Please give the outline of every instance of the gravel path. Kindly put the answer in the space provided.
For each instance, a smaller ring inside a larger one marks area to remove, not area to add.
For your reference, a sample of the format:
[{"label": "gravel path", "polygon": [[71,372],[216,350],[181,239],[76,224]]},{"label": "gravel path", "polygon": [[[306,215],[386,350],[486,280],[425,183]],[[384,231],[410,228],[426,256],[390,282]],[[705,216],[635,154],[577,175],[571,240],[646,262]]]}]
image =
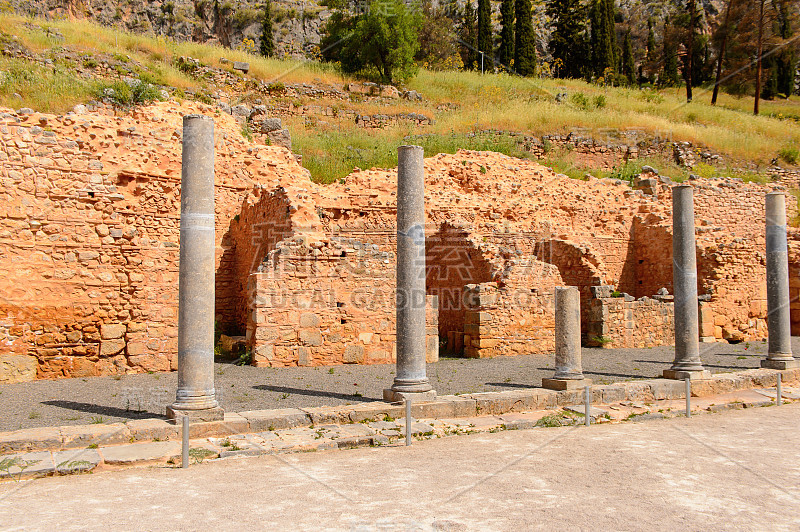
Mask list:
[{"label": "gravel path", "polygon": [[[177,373],[135,375],[35,381],[26,383],[0,385],[0,432],[32,427],[102,423],[163,416],[165,407],[174,400],[177,381]],[[229,412],[265,409],[343,404],[382,399],[382,389],[391,386],[395,365],[345,366],[303,368],[269,368],[241,367],[219,362],[216,366],[216,386],[222,407]],[[551,377],[554,371],[553,355],[531,355],[488,359],[443,359],[428,366],[428,375],[439,395],[505,390],[539,386],[543,377]],[[584,373],[597,384],[606,384],[629,379],[658,377],[670,364],[674,355],[672,346],[644,349],[613,349],[583,348]],[[715,373],[759,367],[761,358],[766,357],[766,342],[701,344],[701,356],[706,368]],[[793,338],[793,351],[800,354],[800,338]]]}]

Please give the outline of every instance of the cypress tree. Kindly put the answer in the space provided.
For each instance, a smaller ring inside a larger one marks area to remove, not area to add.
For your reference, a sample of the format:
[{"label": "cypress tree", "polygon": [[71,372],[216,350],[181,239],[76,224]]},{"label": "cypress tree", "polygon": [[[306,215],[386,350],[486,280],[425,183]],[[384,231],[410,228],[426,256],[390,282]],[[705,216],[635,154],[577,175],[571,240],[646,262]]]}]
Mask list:
[{"label": "cypress tree", "polygon": [[275,47],[272,30],[271,1],[267,0],[264,4],[260,41],[260,52],[262,56],[267,57],[273,56],[275,52]]},{"label": "cypress tree", "polygon": [[[616,71],[617,61],[616,46],[615,42],[613,20],[613,13],[609,19],[608,8],[609,0],[594,0],[591,9],[590,17],[591,29],[591,58],[595,75],[602,76],[608,67]],[[613,9],[613,0],[611,4]]]},{"label": "cypress tree", "polygon": [[516,22],[515,31],[516,36],[515,47],[514,71],[518,74],[526,77],[535,75],[536,65],[535,37],[532,22],[532,8],[530,0],[515,0],[515,7]]},{"label": "cypress tree", "polygon": [[501,32],[501,39],[498,57],[500,64],[504,66],[507,70],[511,70],[510,66],[514,55],[514,0],[502,0],[500,9],[502,29]]},{"label": "cypress tree", "polygon": [[623,43],[622,62],[622,72],[627,78],[629,84],[635,84],[635,66],[629,29],[625,34]]},{"label": "cypress tree", "polygon": [[[491,7],[490,0],[478,0],[477,47],[479,51],[484,52],[484,64],[487,68],[493,61],[493,39],[491,23]],[[478,57],[478,62],[480,62],[480,57]]]},{"label": "cypress tree", "polygon": [[553,22],[553,30],[549,44],[549,48],[554,60],[560,60],[560,67],[554,75],[573,78],[582,76],[588,65],[588,59],[586,55],[586,45],[584,36],[585,26],[585,14],[581,6],[581,0],[551,0],[547,5],[547,13]]},{"label": "cypress tree", "polygon": [[647,60],[649,62],[654,62],[656,59],[656,43],[654,31],[654,21],[651,16],[648,20],[648,34],[646,54]]},{"label": "cypress tree", "polygon": [[[790,96],[794,91],[794,82],[797,63],[795,52],[795,48],[791,46],[785,46],[777,55],[774,60],[776,73],[775,74],[775,91],[786,96]],[[794,32],[792,26],[793,15],[791,13],[791,6],[790,2],[786,0],[779,1],[776,11],[777,13],[777,34],[783,40],[787,41],[793,36]]]},{"label": "cypress tree", "polygon": [[611,59],[611,63],[614,67],[616,72],[620,70],[617,67],[620,59],[618,51],[619,49],[617,43],[615,25],[615,4],[614,0],[605,0],[605,16],[606,30],[609,40],[608,46],[610,50],[608,55]]},{"label": "cypress tree", "polygon": [[465,69],[470,70],[475,68],[477,40],[477,19],[475,11],[470,0],[468,0],[465,5],[463,11],[462,23],[460,30],[460,37],[462,42],[461,53],[460,53]]}]

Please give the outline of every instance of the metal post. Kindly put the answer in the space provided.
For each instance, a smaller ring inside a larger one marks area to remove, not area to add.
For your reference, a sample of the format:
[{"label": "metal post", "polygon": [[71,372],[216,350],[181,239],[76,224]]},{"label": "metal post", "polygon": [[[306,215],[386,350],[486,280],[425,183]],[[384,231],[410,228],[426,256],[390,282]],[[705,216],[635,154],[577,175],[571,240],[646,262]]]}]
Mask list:
[{"label": "metal post", "polygon": [[591,421],[591,404],[592,400],[591,393],[591,386],[585,386],[585,425],[590,427]]},{"label": "metal post", "polygon": [[190,425],[188,416],[183,416],[182,421],[182,468],[188,468],[189,464],[189,439],[190,431],[189,427]]},{"label": "metal post", "polygon": [[483,75],[484,71],[484,52],[482,51],[478,52],[481,54],[481,72]]},{"label": "metal post", "polygon": [[776,391],[777,397],[777,404],[778,406],[782,405],[782,374],[779,372],[777,375]]},{"label": "metal post", "polygon": [[406,446],[410,446],[412,444],[411,413],[411,401],[407,396],[405,400],[406,414]]},{"label": "metal post", "polygon": [[415,395],[415,400],[436,398],[426,373],[426,263],[425,259],[424,156],[423,148],[418,146],[399,146],[398,154],[397,227],[396,304],[396,374],[391,388],[384,391],[384,399],[389,402],[401,402],[409,392]]},{"label": "metal post", "polygon": [[693,201],[693,189],[691,185],[672,186],[673,222],[673,264],[675,355],[672,367],[664,372],[664,378],[679,379],[688,377],[697,378],[710,378],[710,373],[702,367],[699,351],[699,315],[698,303],[694,208]]},{"label": "metal post", "polygon": [[691,380],[688,376],[685,380],[685,385],[686,407],[686,417],[691,417]]},{"label": "metal post", "polygon": [[223,412],[215,398],[214,373],[215,266],[214,175],[214,119],[200,115],[188,115],[183,118],[183,137],[180,233],[178,332],[178,386],[175,403],[166,409],[168,416],[174,419],[187,415],[202,421],[223,420]]},{"label": "metal post", "polygon": [[772,192],[767,194],[765,200],[766,234],[766,265],[767,299],[768,357],[761,361],[761,366],[780,370],[800,367],[800,360],[793,358],[791,342],[790,294],[788,265],[787,226],[784,192]]}]

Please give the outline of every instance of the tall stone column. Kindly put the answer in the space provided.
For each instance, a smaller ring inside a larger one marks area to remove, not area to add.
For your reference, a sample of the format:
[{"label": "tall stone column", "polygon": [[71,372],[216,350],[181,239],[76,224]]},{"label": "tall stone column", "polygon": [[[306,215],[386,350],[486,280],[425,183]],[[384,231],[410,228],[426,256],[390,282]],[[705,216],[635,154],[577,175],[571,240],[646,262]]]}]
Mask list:
[{"label": "tall stone column", "polygon": [[695,231],[693,196],[693,187],[689,185],[679,185],[672,188],[673,217],[673,279],[674,293],[675,357],[672,367],[663,372],[664,378],[681,379],[689,378],[696,379],[706,379],[711,377],[711,373],[703,368],[699,353],[699,328]]},{"label": "tall stone column", "polygon": [[384,399],[390,402],[397,402],[407,398],[418,401],[433,399],[436,395],[426,375],[426,325],[425,320],[426,292],[425,238],[424,181],[424,163],[423,148],[416,146],[401,146],[398,150],[397,229],[396,345],[397,349],[396,374],[392,387],[384,391]]},{"label": "tall stone column", "polygon": [[555,362],[556,370],[553,379],[542,379],[542,387],[551,389],[560,390],[581,388],[591,384],[591,380],[585,378],[582,371],[580,308],[580,291],[576,286],[555,287]]},{"label": "tall stone column", "polygon": [[774,369],[786,369],[800,367],[800,360],[795,359],[792,354],[791,339],[789,281],[785,196],[783,192],[771,192],[766,195],[766,255],[768,350],[767,358],[761,361],[761,366]]},{"label": "tall stone column", "polygon": [[224,418],[215,396],[214,377],[215,262],[214,185],[214,119],[199,115],[188,115],[183,118],[183,139],[181,193],[178,337],[178,386],[175,403],[167,409],[168,417],[175,418],[186,415],[200,421],[218,420]]}]

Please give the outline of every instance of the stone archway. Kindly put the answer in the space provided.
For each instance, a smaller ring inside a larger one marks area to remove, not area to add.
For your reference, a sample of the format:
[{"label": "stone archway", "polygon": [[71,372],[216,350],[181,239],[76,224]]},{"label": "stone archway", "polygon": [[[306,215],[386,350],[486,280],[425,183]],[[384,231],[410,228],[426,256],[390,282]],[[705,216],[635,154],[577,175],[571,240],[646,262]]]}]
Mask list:
[{"label": "stone archway", "polygon": [[439,323],[439,335],[443,353],[453,356],[462,356],[464,347],[463,339],[466,309],[464,302],[465,285],[492,281],[492,268],[481,252],[468,238],[468,233],[461,229],[443,223],[438,232],[428,237],[426,244],[426,283],[428,295],[438,296]]}]

